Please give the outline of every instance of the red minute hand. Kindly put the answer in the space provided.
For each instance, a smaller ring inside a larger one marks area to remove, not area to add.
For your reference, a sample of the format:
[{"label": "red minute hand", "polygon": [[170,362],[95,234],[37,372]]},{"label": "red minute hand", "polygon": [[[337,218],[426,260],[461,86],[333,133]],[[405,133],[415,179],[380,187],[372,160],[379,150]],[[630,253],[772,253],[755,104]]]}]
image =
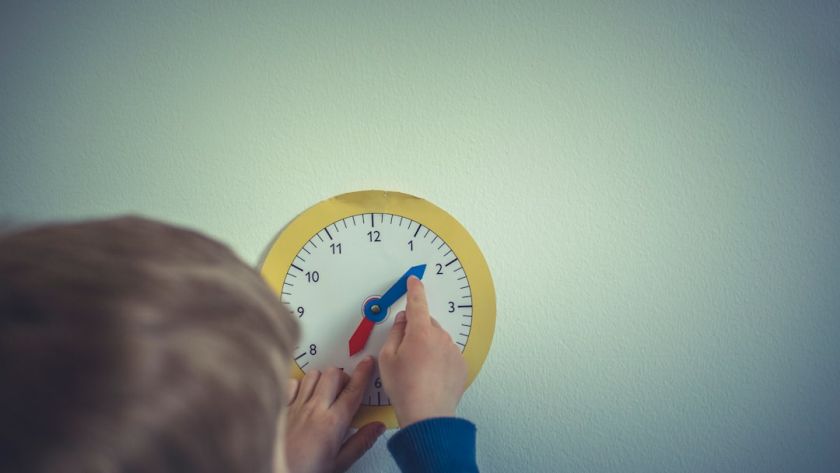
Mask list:
[{"label": "red minute hand", "polygon": [[363,317],[360,323],[351,337],[349,341],[349,355],[352,356],[362,350],[365,346],[375,324],[374,322],[366,317]]}]

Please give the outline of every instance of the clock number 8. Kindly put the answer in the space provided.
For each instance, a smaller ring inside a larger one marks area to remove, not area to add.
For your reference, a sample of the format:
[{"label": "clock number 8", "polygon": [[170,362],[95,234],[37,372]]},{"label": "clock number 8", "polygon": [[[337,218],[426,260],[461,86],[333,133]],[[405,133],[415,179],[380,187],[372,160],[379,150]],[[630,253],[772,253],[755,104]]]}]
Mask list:
[{"label": "clock number 8", "polygon": [[317,347],[315,344],[311,344],[309,347],[309,354],[312,355],[316,355],[317,353]]}]

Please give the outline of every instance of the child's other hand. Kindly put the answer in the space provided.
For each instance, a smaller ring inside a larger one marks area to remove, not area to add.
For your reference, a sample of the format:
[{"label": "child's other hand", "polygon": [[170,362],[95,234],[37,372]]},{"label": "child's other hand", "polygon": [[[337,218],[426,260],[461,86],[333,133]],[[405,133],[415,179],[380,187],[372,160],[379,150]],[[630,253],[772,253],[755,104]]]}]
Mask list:
[{"label": "child's other hand", "polygon": [[309,371],[300,382],[292,381],[285,437],[287,461],[290,473],[325,473],[344,472],[370,448],[386,428],[382,423],[368,423],[347,439],[351,420],[359,408],[365,389],[371,381],[374,369],[373,359],[369,358],[359,363],[351,377],[337,368],[331,368],[322,373]]},{"label": "child's other hand", "polygon": [[454,416],[456,407],[464,392],[467,375],[466,362],[448,334],[429,313],[424,287],[421,281],[415,277],[410,277],[407,282],[408,291],[406,311],[398,314],[391,332],[379,355],[379,367],[384,387],[394,407],[398,422],[403,427],[428,418]]}]

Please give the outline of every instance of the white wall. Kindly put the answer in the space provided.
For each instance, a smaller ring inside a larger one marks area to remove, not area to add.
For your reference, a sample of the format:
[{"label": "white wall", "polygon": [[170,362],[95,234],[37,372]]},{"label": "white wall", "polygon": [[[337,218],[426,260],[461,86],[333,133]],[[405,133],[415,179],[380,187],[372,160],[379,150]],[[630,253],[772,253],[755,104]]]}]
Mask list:
[{"label": "white wall", "polygon": [[[394,189],[426,197],[459,218],[482,246],[494,274],[498,299],[497,335],[483,371],[463,400],[460,413],[478,423],[480,466],[487,471],[840,471],[840,342],[840,247],[836,233],[840,227],[840,8],[829,1],[800,4],[714,2],[719,4],[560,2],[264,3],[258,6],[152,5],[28,2],[0,7],[0,217],[24,220],[69,219],[137,212],[201,229],[227,242],[254,265],[276,232],[303,209],[333,194],[368,188]],[[395,471],[382,441],[353,471]]]}]

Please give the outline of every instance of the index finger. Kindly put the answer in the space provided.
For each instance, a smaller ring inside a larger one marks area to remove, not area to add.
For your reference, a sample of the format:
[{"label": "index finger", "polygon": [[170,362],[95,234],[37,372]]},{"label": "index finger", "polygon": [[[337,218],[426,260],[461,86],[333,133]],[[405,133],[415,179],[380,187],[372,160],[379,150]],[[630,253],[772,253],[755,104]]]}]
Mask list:
[{"label": "index finger", "polygon": [[407,328],[414,326],[429,324],[431,319],[428,308],[428,304],[424,286],[422,282],[415,276],[410,276],[407,281],[407,301],[406,308]]},{"label": "index finger", "polygon": [[358,410],[367,387],[372,378],[374,370],[374,361],[372,357],[368,357],[359,362],[349,380],[341,391],[332,406],[342,409],[349,419]]}]

